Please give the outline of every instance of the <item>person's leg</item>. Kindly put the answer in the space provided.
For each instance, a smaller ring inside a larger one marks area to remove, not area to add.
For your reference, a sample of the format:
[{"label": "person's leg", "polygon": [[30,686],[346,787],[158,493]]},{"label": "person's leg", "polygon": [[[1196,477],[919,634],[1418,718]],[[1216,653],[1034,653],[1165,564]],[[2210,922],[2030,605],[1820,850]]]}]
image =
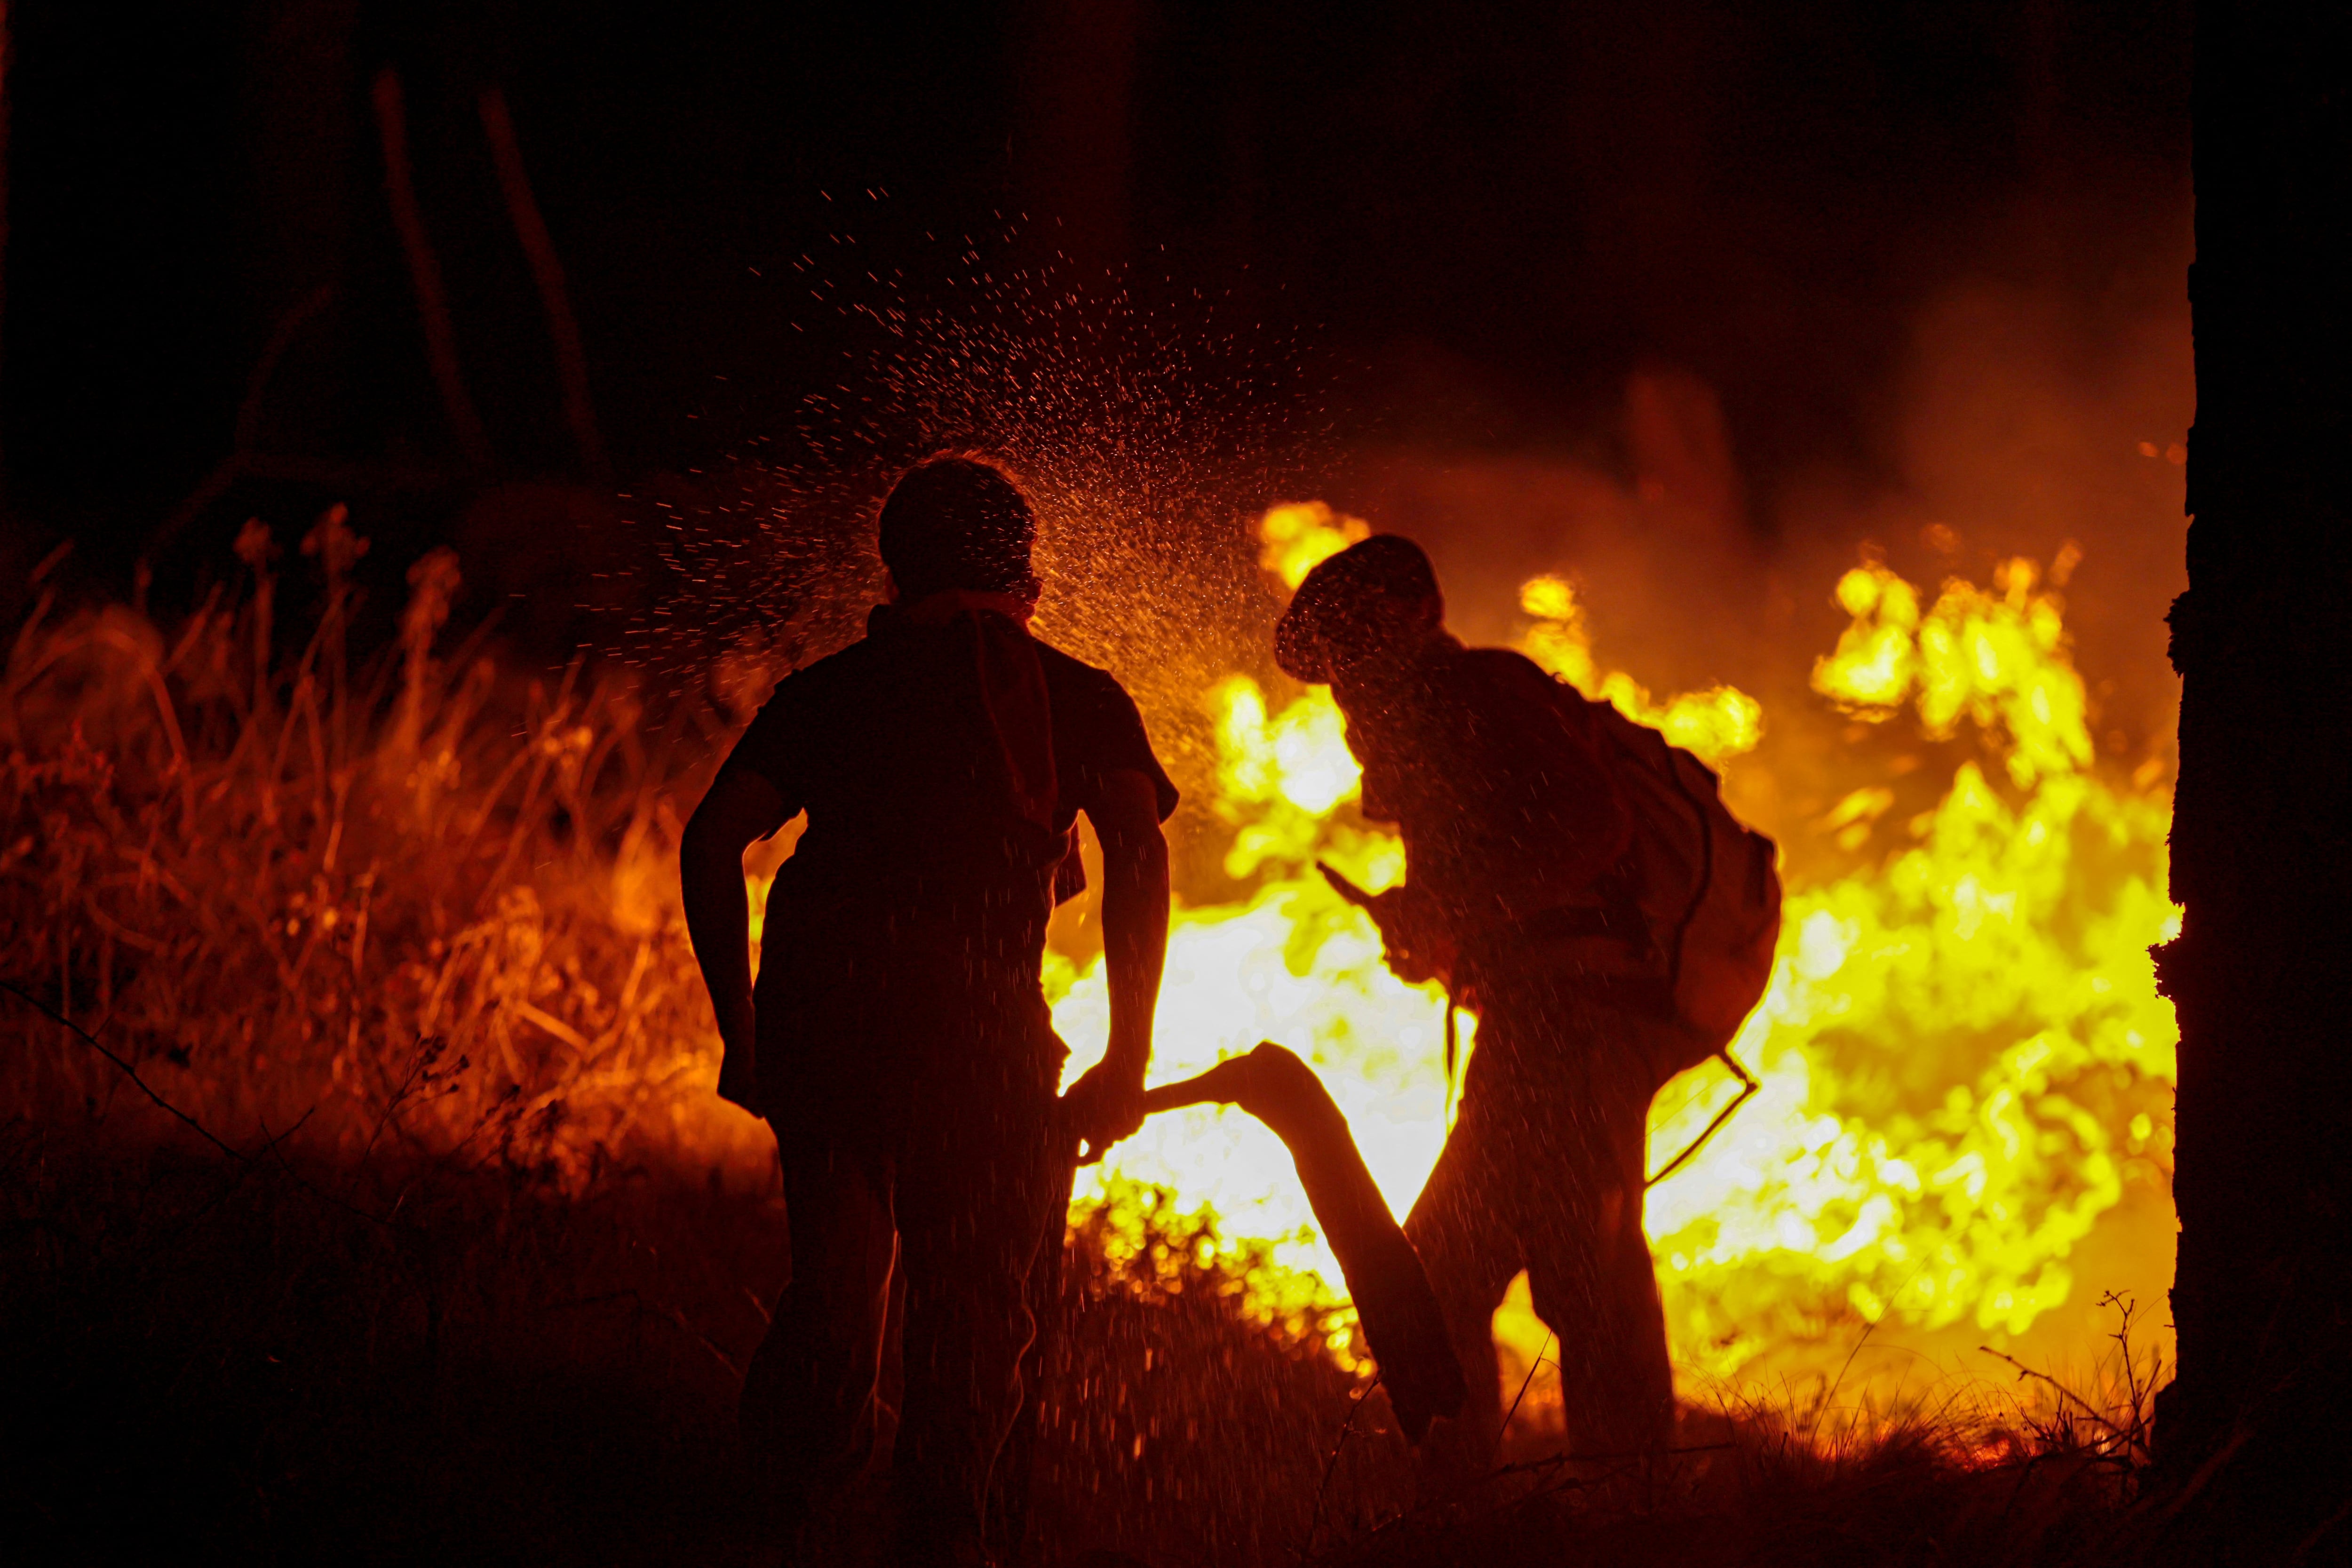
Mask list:
[{"label": "person's leg", "polygon": [[783,1157],[792,1268],[790,1279],[747,1374],[739,1414],[745,1442],[769,1489],[776,1531],[786,1545],[788,1563],[815,1506],[835,1491],[863,1465],[874,1436],[874,1400],[896,1248],[889,1194],[882,1173],[841,1152],[788,1138]]},{"label": "person's leg", "polygon": [[1628,1205],[1621,1192],[1607,1192],[1556,1218],[1529,1241],[1529,1285],[1534,1310],[1558,1336],[1565,1418],[1570,1445],[1579,1453],[1627,1453],[1662,1447],[1671,1438],[1674,1416],[1673,1384],[1662,1310],[1649,1254],[1640,1234],[1638,1192]]},{"label": "person's leg", "polygon": [[1048,1144],[1050,1093],[1033,1103],[969,1101],[958,1107],[960,1126],[942,1130],[916,1166],[913,1153],[899,1183],[899,1216],[907,1293],[904,1324],[905,1400],[892,1468],[897,1560],[906,1564],[958,1564],[983,1563],[985,1510],[992,1468],[1022,1405],[1022,1360],[1034,1335],[1027,1287],[1045,1234],[1045,1214],[1065,1193]]},{"label": "person's leg", "polygon": [[1053,1189],[1041,1218],[1043,1226],[1038,1252],[1030,1268],[1026,1297],[1034,1327],[1033,1340],[1020,1364],[1021,1404],[992,1473],[987,1516],[988,1544],[1002,1561],[1013,1561],[1026,1539],[1037,1449],[1048,1378],[1058,1363],[1066,1325],[1063,1284],[1068,1209],[1075,1174],[1074,1157],[1059,1159],[1052,1174]]},{"label": "person's leg", "polygon": [[1640,1026],[1612,1013],[1593,1013],[1571,1022],[1559,1044],[1576,1069],[1559,1098],[1549,1094],[1537,1120],[1554,1133],[1527,1163],[1532,1184],[1527,1207],[1529,1280],[1533,1307],[1558,1336],[1566,1420],[1570,1446],[1578,1451],[1620,1453],[1664,1447],[1671,1438],[1675,1410],[1671,1364],[1660,1298],[1642,1223],[1649,1088],[1636,1044],[1624,1031]]},{"label": "person's leg", "polygon": [[1434,1423],[1421,1449],[1423,1471],[1440,1482],[1459,1484],[1483,1476],[1494,1461],[1502,1417],[1499,1364],[1493,1337],[1493,1316],[1522,1263],[1521,1247],[1496,1199],[1491,1113],[1501,1110],[1491,1091],[1465,1100],[1464,1109],[1404,1226],[1439,1302],[1467,1385],[1467,1398],[1458,1418]]}]

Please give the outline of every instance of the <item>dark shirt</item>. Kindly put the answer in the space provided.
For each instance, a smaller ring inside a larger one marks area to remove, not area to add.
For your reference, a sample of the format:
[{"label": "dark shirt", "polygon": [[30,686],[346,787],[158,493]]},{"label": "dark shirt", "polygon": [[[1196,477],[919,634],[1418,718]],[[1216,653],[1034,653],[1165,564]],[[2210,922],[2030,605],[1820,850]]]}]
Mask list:
[{"label": "dark shirt", "polygon": [[924,626],[883,611],[865,639],[783,679],[739,742],[727,765],[751,769],[779,790],[788,813],[808,812],[807,826],[769,895],[759,988],[763,1037],[790,1012],[806,1016],[828,990],[887,991],[910,1005],[945,991],[1035,994],[1056,873],[1071,855],[1075,815],[1096,809],[1110,775],[1131,769],[1151,781],[1163,821],[1178,795],[1155,756],[1134,702],[1111,676],[1032,638],[1049,705],[1056,796],[1048,824],[1025,819],[1007,796],[999,742],[980,683],[972,617]]},{"label": "dark shirt", "polygon": [[1446,637],[1391,689],[1352,702],[1347,712],[1347,742],[1363,766],[1362,802],[1366,816],[1397,825],[1405,847],[1409,879],[1438,899],[1465,941],[1499,921],[1519,920],[1546,910],[1606,902],[1602,881],[1629,847],[1631,819],[1605,762],[1587,700],[1516,652],[1465,647]]}]

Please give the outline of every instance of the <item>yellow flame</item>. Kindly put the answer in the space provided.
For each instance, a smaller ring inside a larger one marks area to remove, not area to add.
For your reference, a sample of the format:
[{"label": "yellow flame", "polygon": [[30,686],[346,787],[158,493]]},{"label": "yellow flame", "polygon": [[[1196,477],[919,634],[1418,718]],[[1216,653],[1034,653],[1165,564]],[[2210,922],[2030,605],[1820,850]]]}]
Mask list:
[{"label": "yellow flame", "polygon": [[1356,791],[1361,771],[1344,742],[1344,721],[1322,688],[1289,705],[1278,717],[1269,719],[1263,690],[1248,677],[1235,676],[1220,684],[1211,696],[1216,718],[1221,804],[1263,805],[1280,800],[1312,817],[1322,817]]},{"label": "yellow flame", "polygon": [[[2058,600],[2018,561],[2003,566],[1992,593],[1953,580],[1923,616],[1916,590],[1881,564],[1857,566],[1835,588],[1853,623],[1815,672],[1815,688],[1848,711],[1884,720],[1909,700],[1931,737],[1971,724],[2004,783],[1965,762],[1928,811],[1899,820],[1894,780],[1860,780],[1818,829],[1850,856],[1883,836],[1892,847],[1864,869],[1809,879],[1792,856],[1786,921],[1770,989],[1733,1047],[1763,1088],[1701,1155],[1651,1193],[1646,1218],[1678,1366],[1693,1380],[1735,1374],[1767,1352],[1824,1342],[1857,1321],[2018,1334],[2075,1290],[2071,1257],[2133,1182],[2161,1183],[2168,1156],[2176,1029],[2147,950],[2179,929],[2164,889],[2168,795],[2144,768],[2136,785],[2093,773],[2083,685],[2071,662]],[[1243,900],[1177,912],[1160,1009],[1154,1080],[1180,1078],[1270,1037],[1306,1055],[1341,1104],[1381,1190],[1402,1215],[1425,1179],[1446,1133],[1443,994],[1390,975],[1370,922],[1330,892],[1312,868],[1319,857],[1376,889],[1403,876],[1402,847],[1355,812],[1357,774],[1339,717],[1319,688],[1273,711],[1257,684],[1235,676],[1208,694],[1218,752],[1216,816],[1232,832],[1223,868],[1255,888]],[[1279,1142],[1240,1113],[1205,1109],[1156,1120],[1091,1173],[1082,1195],[1120,1215],[1144,1183],[1172,1188],[1181,1207],[1213,1209],[1224,1235],[1279,1243],[1249,1289],[1267,1311],[1339,1301],[1340,1282]],[[1655,702],[1637,682],[1596,662],[1573,585],[1543,576],[1523,589],[1524,650],[1556,674],[1719,764],[1753,751],[1762,733],[1761,705],[1728,686]],[[1265,517],[1266,568],[1292,584],[1362,525],[1299,505]],[[1737,1088],[1718,1066],[1667,1085],[1652,1111],[1653,1169],[1685,1146]],[[1074,1048],[1072,1076],[1099,1057],[1108,1021],[1099,960],[1082,970],[1056,961],[1055,1022]]]},{"label": "yellow flame", "polygon": [[1996,569],[1996,593],[1987,593],[1962,580],[1949,580],[1923,621],[1916,591],[1879,563],[1849,570],[1837,587],[1838,601],[1854,618],[1834,652],[1815,666],[1813,687],[1864,719],[1877,721],[1890,717],[1914,692],[1920,721],[1930,738],[1949,738],[1962,718],[2010,738],[2007,770],[2020,787],[2083,770],[2091,761],[2084,687],[2066,651],[2062,599],[2053,592],[2035,592],[2040,571],[2033,562],[2015,557]]},{"label": "yellow flame", "polygon": [[1370,535],[1370,526],[1363,520],[1336,512],[1320,500],[1273,506],[1261,519],[1259,531],[1262,543],[1261,565],[1294,592],[1317,564]]},{"label": "yellow flame", "polygon": [[1660,730],[1671,743],[1689,750],[1712,765],[1753,750],[1762,737],[1762,708],[1755,699],[1727,684],[1677,696],[1663,704],[1654,703],[1647,689],[1623,672],[1601,670],[1592,656],[1590,635],[1574,586],[1564,578],[1546,574],[1530,580],[1521,588],[1520,607],[1534,622],[1521,637],[1520,648],[1536,663],[1590,699],[1609,702],[1628,719]]}]

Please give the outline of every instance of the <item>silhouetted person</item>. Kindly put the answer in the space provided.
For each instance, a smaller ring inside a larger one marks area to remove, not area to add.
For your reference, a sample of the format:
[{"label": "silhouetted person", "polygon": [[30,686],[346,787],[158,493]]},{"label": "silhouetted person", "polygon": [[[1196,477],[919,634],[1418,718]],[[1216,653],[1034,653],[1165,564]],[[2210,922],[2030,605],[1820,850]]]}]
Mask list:
[{"label": "silhouetted person", "polygon": [[[903,1289],[904,1393],[890,1479],[894,1551],[900,1563],[979,1563],[990,1473],[1024,1398],[1019,1367],[1034,1330],[1024,1293],[1041,1261],[1058,1258],[1073,1157],[1081,1139],[1098,1150],[1136,1130],[1166,937],[1170,889],[1160,824],[1176,802],[1132,701],[1112,678],[1030,637],[1025,626],[1041,586],[1030,570],[1034,514],[1016,485],[987,462],[942,457],[907,473],[882,509],[879,545],[895,589],[859,642],[785,679],[730,755],[686,831],[681,867],[689,929],[727,1046],[719,1092],[771,1121],[781,1150],[791,1235],[792,1277],[745,1383],[745,1437],[771,1466],[790,1561],[814,1506],[864,1464],[875,1439],[876,1394],[894,1277]],[[1112,1014],[1108,1056],[1055,1103],[1064,1057],[1041,990],[1042,943],[1057,891],[1075,891],[1074,817],[1083,810],[1104,847],[1103,918]],[[804,809],[808,825],[769,897],[756,997],[750,980],[742,851]]]},{"label": "silhouetted person", "polygon": [[1463,1418],[1438,1441],[1474,1468],[1492,1457],[1502,1416],[1491,1317],[1520,1268],[1528,1270],[1535,1310],[1556,1333],[1571,1442],[1587,1451],[1636,1449],[1664,1444],[1673,1426],[1672,1379],[1661,1304],[1642,1226],[1646,1109],[1658,1083],[1668,996],[1642,921],[1618,876],[1633,827],[1593,705],[1514,651],[1466,647],[1443,629],[1443,597],[1425,555],[1402,537],[1376,535],[1323,563],[1307,577],[1277,630],[1277,662],[1295,678],[1329,683],[1362,771],[1362,811],[1400,829],[1409,880],[1370,900],[1398,973],[1412,983],[1441,977],[1478,1022],[1457,1121],[1405,1226],[1443,1305],[1471,1392]]}]

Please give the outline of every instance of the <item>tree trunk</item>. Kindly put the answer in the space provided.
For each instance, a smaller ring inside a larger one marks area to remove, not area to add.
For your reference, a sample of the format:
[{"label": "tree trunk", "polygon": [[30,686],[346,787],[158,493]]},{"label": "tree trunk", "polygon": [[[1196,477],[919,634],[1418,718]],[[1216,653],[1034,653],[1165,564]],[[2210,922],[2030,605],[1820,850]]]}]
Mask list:
[{"label": "tree trunk", "polygon": [[2171,611],[2173,661],[2183,683],[2171,886],[2186,912],[2181,936],[2159,952],[2160,977],[2180,1019],[2176,1198],[2181,1228],[2173,1302],[2179,1378],[2160,1402],[2158,1436],[2164,1472],[2193,1527],[2178,1542],[2205,1559],[2276,1561],[2304,1546],[2329,1558],[2352,1538],[2343,1510],[2352,1494],[2352,9],[2286,0],[2241,0],[2201,6],[2195,37],[2196,259],[2190,271],[2199,400],[2188,465],[2189,589]]}]

